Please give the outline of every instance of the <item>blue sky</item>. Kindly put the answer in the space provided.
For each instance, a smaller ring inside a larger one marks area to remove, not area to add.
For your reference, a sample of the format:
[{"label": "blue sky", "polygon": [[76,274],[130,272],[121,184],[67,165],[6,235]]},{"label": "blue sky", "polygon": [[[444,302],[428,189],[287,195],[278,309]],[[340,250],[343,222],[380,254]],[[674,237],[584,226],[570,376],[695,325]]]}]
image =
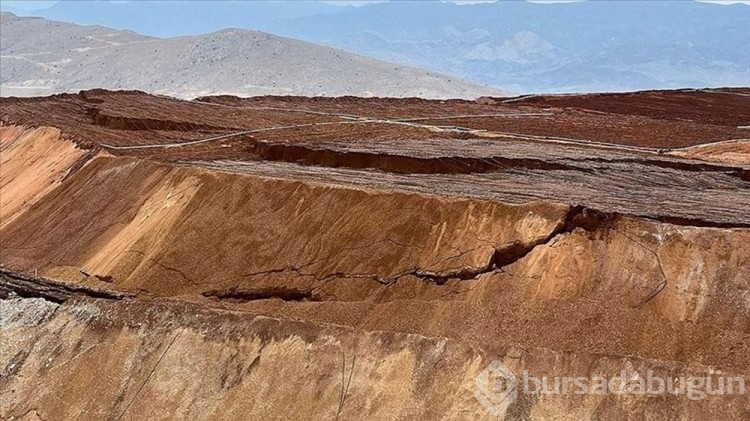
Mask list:
[{"label": "blue sky", "polygon": [[[131,30],[147,36],[166,37],[206,34],[230,27],[257,30],[336,48],[379,59],[453,75],[475,82],[521,92],[556,92],[652,89],[717,86],[747,86],[750,79],[750,51],[738,47],[749,35],[750,0],[742,1],[746,5],[722,6],[702,4],[690,0],[628,1],[605,0],[580,2],[576,4],[540,6],[532,3],[568,3],[572,1],[518,0],[501,0],[493,5],[460,6],[423,1],[419,5],[397,1],[375,5],[371,1],[357,4],[371,7],[353,7],[353,0],[325,4],[301,1],[291,4],[280,2],[257,3],[253,1],[176,3],[162,0],[145,5],[138,1],[116,1],[114,6],[101,2],[98,7],[79,1],[65,2],[70,6],[41,10],[60,2],[50,0],[32,1],[0,0],[2,6],[23,16],[34,15],[61,21]],[[725,0],[718,4],[734,4],[737,0]],[[472,0],[458,4],[478,3]]]},{"label": "blue sky", "polygon": [[[2,0],[1,5],[5,8],[18,10],[29,11],[39,10],[50,7],[61,0]],[[326,0],[325,3],[343,6],[356,6],[385,1],[388,0],[367,0],[363,1],[351,0]],[[731,4],[742,3],[750,5],[750,0],[695,0],[709,3],[724,4]],[[468,4],[498,1],[509,1],[507,0],[454,0],[450,2],[461,4]],[[535,3],[553,3],[570,2],[585,1],[583,0],[525,0]]]}]

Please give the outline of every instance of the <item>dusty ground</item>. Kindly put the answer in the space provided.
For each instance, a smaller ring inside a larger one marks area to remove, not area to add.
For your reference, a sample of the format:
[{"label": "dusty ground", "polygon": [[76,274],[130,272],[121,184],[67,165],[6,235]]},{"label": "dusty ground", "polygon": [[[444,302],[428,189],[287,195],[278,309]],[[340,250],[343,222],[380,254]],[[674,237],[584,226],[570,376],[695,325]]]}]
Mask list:
[{"label": "dusty ground", "polygon": [[[186,102],[134,92],[93,91],[35,99],[0,99],[0,194],[1,278],[0,418],[252,419],[484,419],[493,417],[475,400],[473,380],[492,360],[501,360],[518,373],[525,369],[537,375],[639,374],[650,369],[670,375],[724,372],[747,379],[750,354],[750,163],[745,150],[750,102],[747,89],[441,101],[343,98],[213,97]],[[697,402],[682,396],[523,395],[504,412],[505,419],[747,419],[750,410],[746,396],[715,396]]]}]

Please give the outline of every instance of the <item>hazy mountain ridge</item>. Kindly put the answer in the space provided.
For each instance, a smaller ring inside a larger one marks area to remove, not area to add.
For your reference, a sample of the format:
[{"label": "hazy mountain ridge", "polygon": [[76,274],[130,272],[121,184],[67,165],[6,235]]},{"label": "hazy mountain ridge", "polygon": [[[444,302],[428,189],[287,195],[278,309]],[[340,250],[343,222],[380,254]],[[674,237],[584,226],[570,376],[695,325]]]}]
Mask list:
[{"label": "hazy mountain ridge", "polygon": [[231,28],[203,35],[168,38],[156,38],[98,26],[83,26],[37,18],[19,18],[3,12],[0,51],[2,96],[23,96],[75,91],[98,87],[113,89],[135,89],[187,98],[211,94],[259,95],[276,94],[342,96],[340,95],[445,98],[472,98],[500,91],[471,84],[456,78],[372,59],[340,50],[256,31]]},{"label": "hazy mountain ridge", "polygon": [[[355,7],[338,7],[320,2],[142,2],[97,2],[92,7],[76,2],[63,1],[48,9],[36,12],[44,17],[133,29],[141,33],[163,36],[211,31],[228,26],[250,28],[341,48],[381,59],[424,68],[515,91],[578,91],[750,85],[750,52],[742,41],[750,38],[750,6],[739,4],[730,6],[684,1],[655,2],[601,1],[546,5],[514,1],[459,6],[451,3],[398,1]],[[202,16],[190,21],[189,16]]]},{"label": "hazy mountain ridge", "polygon": [[[402,55],[410,55],[409,64],[455,74],[477,81],[520,91],[553,91],[623,90],[738,85],[750,85],[750,51],[738,44],[739,40],[750,39],[750,7],[743,5],[724,6],[691,2],[590,2],[544,5],[522,2],[501,2],[466,6],[393,2],[372,5],[331,15],[297,18],[299,37],[315,40],[373,56],[395,58],[391,53],[396,48],[369,43],[373,33],[387,34]],[[346,22],[357,22],[356,28]]]}]

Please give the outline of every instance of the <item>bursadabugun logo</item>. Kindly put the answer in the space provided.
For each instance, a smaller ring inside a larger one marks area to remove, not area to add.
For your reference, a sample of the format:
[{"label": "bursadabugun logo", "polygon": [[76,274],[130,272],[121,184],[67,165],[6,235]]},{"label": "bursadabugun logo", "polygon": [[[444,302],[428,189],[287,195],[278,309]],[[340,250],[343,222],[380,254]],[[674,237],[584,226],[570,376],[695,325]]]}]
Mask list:
[{"label": "bursadabugun logo", "polygon": [[493,415],[498,416],[504,413],[508,408],[518,397],[518,390],[519,380],[512,371],[505,366],[502,362],[495,360],[490,363],[474,380],[476,387],[475,396],[484,407]]},{"label": "bursadabugun logo", "polygon": [[501,362],[494,360],[473,380],[476,386],[475,397],[490,413],[496,416],[504,414],[512,403],[517,399],[520,393],[535,395],[564,395],[568,394],[585,395],[629,394],[634,395],[681,395],[690,400],[699,401],[713,395],[745,395],[745,378],[740,376],[730,377],[723,376],[721,371],[709,371],[707,376],[658,376],[651,370],[645,371],[645,376],[633,371],[622,370],[614,376],[571,377],[549,376],[538,377],[530,375],[526,369],[518,376]]}]

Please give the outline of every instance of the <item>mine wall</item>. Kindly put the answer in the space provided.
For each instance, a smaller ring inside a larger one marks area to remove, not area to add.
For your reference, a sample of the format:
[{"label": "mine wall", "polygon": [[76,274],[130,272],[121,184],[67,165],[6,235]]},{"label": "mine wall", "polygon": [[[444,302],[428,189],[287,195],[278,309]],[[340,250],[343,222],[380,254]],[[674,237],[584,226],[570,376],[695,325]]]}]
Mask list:
[{"label": "mine wall", "polygon": [[[493,359],[530,373],[581,376],[652,370],[667,376],[720,372],[746,378],[750,360],[750,228],[678,224],[538,199],[521,204],[280,179],[83,150],[53,129],[2,126],[0,289],[0,419],[228,419],[245,418],[338,419],[367,416],[372,419],[490,419],[490,415],[474,398],[473,380]],[[682,396],[584,396],[524,395],[509,408],[508,419],[538,419],[565,412],[568,419],[706,419],[710,414],[725,413],[730,420],[750,417],[750,405],[744,396],[712,396],[697,402]]]}]

